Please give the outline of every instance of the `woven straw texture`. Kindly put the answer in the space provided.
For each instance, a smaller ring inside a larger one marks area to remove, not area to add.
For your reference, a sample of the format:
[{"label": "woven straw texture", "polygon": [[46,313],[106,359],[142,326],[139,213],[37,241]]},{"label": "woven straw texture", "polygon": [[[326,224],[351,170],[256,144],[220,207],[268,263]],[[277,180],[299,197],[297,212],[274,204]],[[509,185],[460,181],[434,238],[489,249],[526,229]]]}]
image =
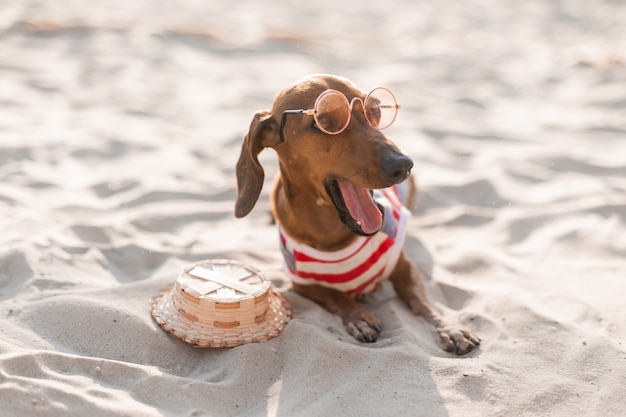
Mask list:
[{"label": "woven straw texture", "polygon": [[152,314],[156,322],[172,335],[198,347],[233,347],[247,343],[262,342],[279,335],[291,318],[292,310],[284,297],[273,290],[270,284],[259,271],[247,265],[231,260],[211,260],[192,264],[183,270],[172,287],[159,295],[153,303]]}]

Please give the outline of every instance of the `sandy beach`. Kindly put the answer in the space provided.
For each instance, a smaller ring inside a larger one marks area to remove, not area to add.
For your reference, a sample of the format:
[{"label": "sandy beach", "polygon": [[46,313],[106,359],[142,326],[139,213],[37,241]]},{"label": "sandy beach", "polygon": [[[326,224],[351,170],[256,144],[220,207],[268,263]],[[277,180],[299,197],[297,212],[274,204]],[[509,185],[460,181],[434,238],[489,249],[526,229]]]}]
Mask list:
[{"label": "sandy beach", "polygon": [[[618,1],[473,1],[315,2],[156,0],[90,2],[78,1],[0,1],[0,414],[4,417],[47,416],[563,416],[622,416],[626,401],[626,27],[626,4]],[[384,132],[413,158],[421,196],[408,226],[406,252],[423,270],[433,302],[448,320],[459,322],[483,338],[479,349],[463,358],[442,351],[429,324],[410,313],[387,284],[365,303],[385,323],[379,341],[360,345],[344,329],[340,319],[295,293],[283,271],[277,231],[269,215],[269,193],[278,162],[270,149],[261,154],[267,182],[252,214],[239,220],[233,214],[236,195],[235,163],[255,110],[269,108],[276,92],[310,73],[331,73],[349,78],[365,91],[381,85],[393,90],[402,106],[396,123]],[[197,349],[167,334],[150,316],[151,301],[192,261],[225,258],[248,263],[261,270],[293,307],[293,318],[278,338],[229,349]]]}]

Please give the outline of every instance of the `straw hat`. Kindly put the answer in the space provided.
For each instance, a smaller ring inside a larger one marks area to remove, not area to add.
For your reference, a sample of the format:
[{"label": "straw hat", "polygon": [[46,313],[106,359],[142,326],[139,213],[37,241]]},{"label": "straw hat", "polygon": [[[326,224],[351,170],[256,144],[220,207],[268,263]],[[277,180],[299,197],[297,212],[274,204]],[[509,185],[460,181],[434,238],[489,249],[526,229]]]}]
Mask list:
[{"label": "straw hat", "polygon": [[256,269],[244,264],[230,260],[209,260],[190,265],[183,270],[172,287],[159,295],[153,302],[152,315],[157,323],[172,335],[198,347],[232,347],[247,343],[266,341],[280,334],[292,316],[291,308],[283,296],[273,290],[270,282]]}]

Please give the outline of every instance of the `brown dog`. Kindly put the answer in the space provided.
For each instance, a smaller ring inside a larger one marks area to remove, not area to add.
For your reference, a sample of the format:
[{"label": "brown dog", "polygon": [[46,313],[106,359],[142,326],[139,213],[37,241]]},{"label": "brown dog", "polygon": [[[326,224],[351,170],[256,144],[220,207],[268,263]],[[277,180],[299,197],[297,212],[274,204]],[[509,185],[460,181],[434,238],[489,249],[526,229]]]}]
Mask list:
[{"label": "brown dog", "polygon": [[305,78],[278,94],[271,110],[260,111],[255,114],[243,144],[237,167],[238,194],[235,213],[239,218],[248,214],[254,206],[263,187],[264,173],[257,156],[265,148],[273,148],[278,155],[280,172],[276,179],[272,194],[273,214],[279,224],[286,269],[296,291],[341,317],[348,332],[360,342],[375,342],[381,331],[381,322],[356,301],[357,295],[375,290],[381,279],[390,278],[397,293],[407,304],[414,314],[423,316],[437,331],[444,349],[461,355],[472,351],[481,341],[470,332],[447,324],[430,304],[420,270],[395,245],[403,240],[403,223],[408,211],[400,206],[400,201],[415,194],[415,188],[410,177],[413,162],[378,130],[391,124],[399,107],[389,90],[375,89],[368,97],[345,79],[327,75],[316,75]]}]

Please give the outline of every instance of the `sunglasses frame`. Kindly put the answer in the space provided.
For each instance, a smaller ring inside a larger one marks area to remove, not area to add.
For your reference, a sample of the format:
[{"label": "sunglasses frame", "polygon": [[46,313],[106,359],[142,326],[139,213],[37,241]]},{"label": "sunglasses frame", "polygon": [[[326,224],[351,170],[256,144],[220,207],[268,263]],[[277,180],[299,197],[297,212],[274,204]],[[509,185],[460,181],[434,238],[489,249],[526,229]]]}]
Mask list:
[{"label": "sunglasses frame", "polygon": [[[286,121],[286,116],[289,114],[305,114],[314,116],[316,122],[320,131],[330,135],[336,135],[342,133],[348,126],[350,122],[353,108],[355,102],[360,102],[363,109],[364,116],[370,125],[375,128],[381,130],[390,126],[395,120],[397,116],[398,110],[401,106],[397,102],[395,95],[388,89],[384,87],[378,87],[371,90],[366,96],[364,100],[359,97],[355,97],[349,101],[345,95],[338,90],[330,89],[324,91],[317,98],[313,109],[306,109],[286,110],[281,114],[280,133],[280,141],[284,143],[284,129]],[[329,94],[339,94],[345,101],[349,109],[349,115],[344,126],[336,132],[330,132],[321,127],[317,119],[317,113],[318,105],[323,98]],[[393,99],[395,104],[391,105],[383,105],[382,108],[393,108],[396,110],[392,120],[387,125],[382,128],[379,128],[370,121],[365,110],[365,105],[374,92],[379,90],[382,90],[390,94]]]}]

